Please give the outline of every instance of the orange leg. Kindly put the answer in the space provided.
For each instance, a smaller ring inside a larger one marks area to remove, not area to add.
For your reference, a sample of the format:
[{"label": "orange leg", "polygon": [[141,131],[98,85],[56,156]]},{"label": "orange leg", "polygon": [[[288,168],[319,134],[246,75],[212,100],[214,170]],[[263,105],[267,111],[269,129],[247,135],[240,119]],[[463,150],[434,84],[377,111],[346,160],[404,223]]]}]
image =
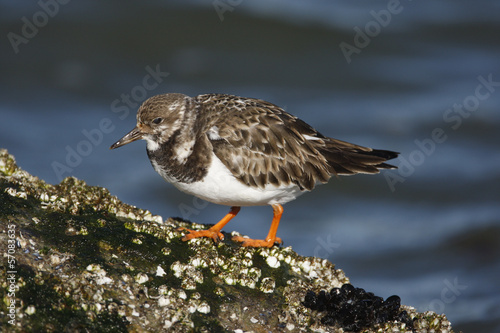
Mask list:
[{"label": "orange leg", "polygon": [[279,204],[272,205],[274,215],[270,229],[268,234],[265,240],[258,240],[246,238],[240,236],[236,236],[231,239],[234,241],[242,242],[242,246],[247,247],[266,247],[270,248],[276,243],[282,244],[282,240],[278,237],[276,235],[280,220],[283,213],[283,207]]},{"label": "orange leg", "polygon": [[216,224],[210,228],[206,230],[193,230],[185,228],[179,228],[179,230],[185,230],[190,232],[182,238],[183,241],[187,241],[196,238],[205,237],[212,238],[216,242],[225,239],[223,235],[220,231],[229,221],[237,215],[241,207],[233,206],[228,214],[223,218]]}]

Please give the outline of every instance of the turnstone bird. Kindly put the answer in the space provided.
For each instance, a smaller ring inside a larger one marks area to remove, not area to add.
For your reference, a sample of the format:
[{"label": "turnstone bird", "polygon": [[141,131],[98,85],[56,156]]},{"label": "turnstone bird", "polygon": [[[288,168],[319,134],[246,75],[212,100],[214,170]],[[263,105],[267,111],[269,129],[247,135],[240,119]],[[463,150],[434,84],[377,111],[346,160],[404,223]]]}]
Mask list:
[{"label": "turnstone bird", "polygon": [[176,92],[151,97],[142,104],[138,110],[136,127],[109,148],[113,149],[143,138],[147,143],[147,153],[154,169],[166,180],[182,191],[216,204],[231,206],[230,212],[220,221],[207,230],[187,230],[184,241],[201,237],[209,237],[217,241],[224,237],[220,230],[240,211],[240,206],[272,205],[274,215],[268,235],[263,241],[239,237],[232,237],[244,246],[269,247],[282,242],[276,235],[283,210],[282,205],[313,189],[316,185],[327,182],[332,175],[351,175],[359,173],[376,174],[381,169],[391,169],[396,167],[383,162],[397,157],[398,153],[386,150],[378,150],[357,145],[324,136],[308,124],[273,104],[262,100],[222,94],[207,94],[191,97]]}]

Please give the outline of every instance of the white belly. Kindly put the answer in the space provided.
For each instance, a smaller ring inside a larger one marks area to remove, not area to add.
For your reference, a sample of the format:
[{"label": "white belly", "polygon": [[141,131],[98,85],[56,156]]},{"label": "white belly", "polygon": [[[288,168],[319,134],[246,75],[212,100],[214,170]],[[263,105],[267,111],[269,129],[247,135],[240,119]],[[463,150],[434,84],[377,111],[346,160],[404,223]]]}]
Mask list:
[{"label": "white belly", "polygon": [[187,184],[175,182],[161,170],[154,165],[156,171],[165,179],[170,182],[181,191],[195,196],[207,201],[217,204],[232,206],[251,206],[279,204],[283,204],[293,200],[303,193],[298,186],[293,184],[280,187],[273,185],[268,185],[263,189],[247,186],[237,180],[218,158],[212,152],[212,163],[205,178],[201,181]]}]

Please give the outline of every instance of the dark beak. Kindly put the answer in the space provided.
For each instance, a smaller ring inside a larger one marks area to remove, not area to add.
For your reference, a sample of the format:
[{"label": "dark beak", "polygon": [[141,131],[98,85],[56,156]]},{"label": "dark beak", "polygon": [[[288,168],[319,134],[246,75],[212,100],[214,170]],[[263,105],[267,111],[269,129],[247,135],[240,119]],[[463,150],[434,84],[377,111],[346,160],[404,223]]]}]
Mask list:
[{"label": "dark beak", "polygon": [[120,147],[129,143],[143,138],[143,134],[140,129],[141,128],[136,127],[128,133],[119,140],[112,145],[111,145],[110,149],[114,149]]}]

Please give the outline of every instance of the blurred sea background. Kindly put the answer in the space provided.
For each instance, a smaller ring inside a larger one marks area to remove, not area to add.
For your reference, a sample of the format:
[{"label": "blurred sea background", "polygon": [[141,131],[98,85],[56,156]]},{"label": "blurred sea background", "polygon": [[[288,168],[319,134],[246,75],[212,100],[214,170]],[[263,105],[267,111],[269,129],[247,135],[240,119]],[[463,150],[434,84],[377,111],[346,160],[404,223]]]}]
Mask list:
[{"label": "blurred sea background", "polygon": [[[457,332],[500,332],[500,42],[500,1],[480,0],[410,1],[242,0],[188,1],[55,1],[24,2],[0,0],[0,147],[8,149],[23,169],[53,184],[66,176],[76,176],[91,185],[105,186],[122,200],[164,217],[179,216],[200,223],[215,223],[228,211],[228,207],[206,204],[180,192],[156,175],[147,157],[143,141],[110,152],[109,146],[134,127],[137,107],[145,98],[168,91],[192,95],[215,92],[265,99],[304,119],[325,135],[366,146],[401,151],[401,157],[393,162],[401,168],[373,176],[339,177],[286,205],[278,235],[300,255],[325,257],[345,271],[353,284],[385,298],[397,293],[404,303],[423,311],[430,310],[446,314]],[[235,230],[258,239],[266,236],[272,217],[271,207],[246,207],[224,230]]]}]

